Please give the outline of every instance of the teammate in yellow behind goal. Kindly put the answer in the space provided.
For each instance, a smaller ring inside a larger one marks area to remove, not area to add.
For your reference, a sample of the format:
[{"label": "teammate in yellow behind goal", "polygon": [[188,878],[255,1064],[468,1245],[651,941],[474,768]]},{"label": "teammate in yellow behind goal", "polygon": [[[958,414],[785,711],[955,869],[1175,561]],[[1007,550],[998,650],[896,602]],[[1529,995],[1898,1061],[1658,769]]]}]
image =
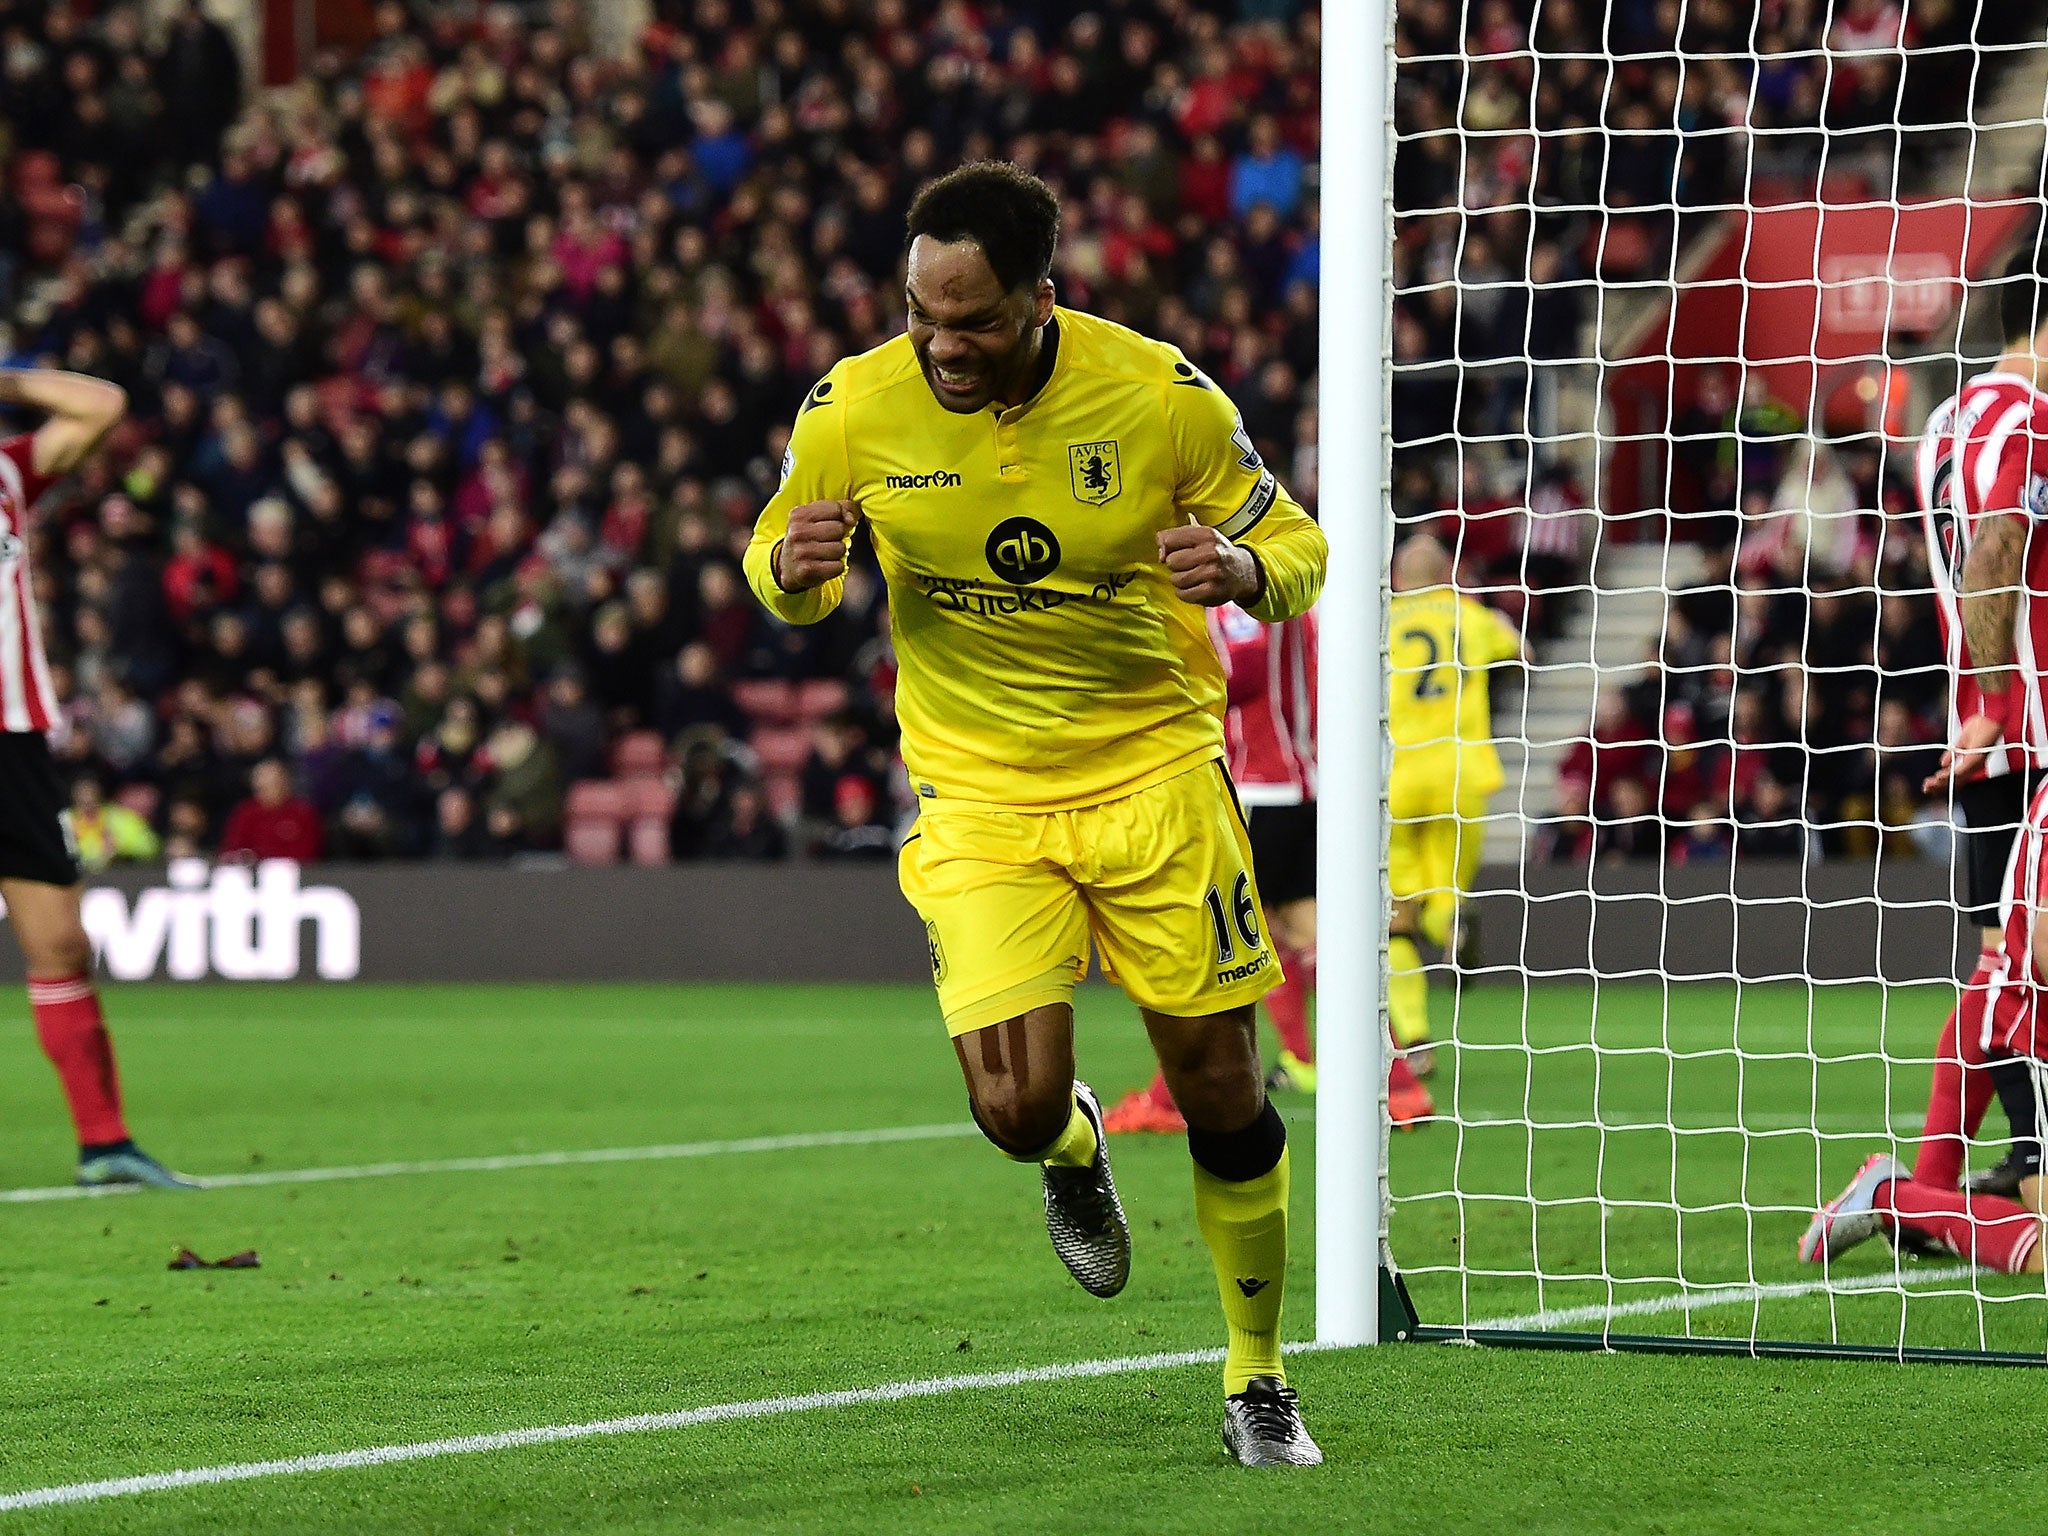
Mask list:
[{"label": "teammate in yellow behind goal", "polygon": [[1495,664],[1527,658],[1523,639],[1503,615],[1454,590],[1452,559],[1443,544],[1430,536],[1414,536],[1396,549],[1392,570],[1394,592],[1389,611],[1389,727],[1394,750],[1388,790],[1390,816],[1388,875],[1393,907],[1390,929],[1388,1005],[1391,1033],[1419,1075],[1434,1069],[1428,1010],[1428,979],[1415,941],[1419,936],[1449,953],[1457,948],[1460,905],[1476,878],[1488,801],[1504,780],[1491,729],[1488,672]]}]

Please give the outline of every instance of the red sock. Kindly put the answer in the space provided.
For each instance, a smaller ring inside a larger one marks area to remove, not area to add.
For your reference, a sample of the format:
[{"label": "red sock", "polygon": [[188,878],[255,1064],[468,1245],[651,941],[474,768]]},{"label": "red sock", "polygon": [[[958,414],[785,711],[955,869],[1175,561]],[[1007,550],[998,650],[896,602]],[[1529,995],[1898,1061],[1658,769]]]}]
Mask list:
[{"label": "red sock", "polygon": [[1404,1057],[1396,1054],[1391,1059],[1388,1076],[1390,1089],[1396,1090],[1408,1087],[1420,1088],[1420,1082]]},{"label": "red sock", "polygon": [[1308,992],[1313,983],[1313,955],[1280,948],[1276,940],[1276,947],[1287,975],[1286,980],[1266,994],[1265,1002],[1284,1049],[1303,1062],[1313,1062],[1314,1055],[1307,1024],[1306,1005]]},{"label": "red sock", "polygon": [[1159,1071],[1145,1092],[1155,1106],[1162,1109],[1178,1111],[1162,1071]]},{"label": "red sock", "polygon": [[1934,1188],[1954,1189],[1958,1186],[1966,1143],[1980,1126],[1995,1088],[1990,1073],[1983,1070],[1983,1025],[1989,978],[1997,952],[1985,949],[1943,1029],[1937,1047],[1930,1095],[1913,1176],[1915,1182]]},{"label": "red sock", "polygon": [[2019,1274],[2039,1239],[2040,1219],[2017,1202],[1990,1195],[1969,1196],[1954,1188],[1932,1188],[1911,1180],[1891,1180],[1877,1191],[1877,1209],[1890,1215],[1895,1225],[1931,1238],[1952,1253],[1999,1272]]},{"label": "red sock", "polygon": [[130,1137],[123,1118],[113,1048],[91,980],[84,973],[62,978],[31,978],[27,987],[39,1043],[59,1074],[82,1147],[124,1141]]}]

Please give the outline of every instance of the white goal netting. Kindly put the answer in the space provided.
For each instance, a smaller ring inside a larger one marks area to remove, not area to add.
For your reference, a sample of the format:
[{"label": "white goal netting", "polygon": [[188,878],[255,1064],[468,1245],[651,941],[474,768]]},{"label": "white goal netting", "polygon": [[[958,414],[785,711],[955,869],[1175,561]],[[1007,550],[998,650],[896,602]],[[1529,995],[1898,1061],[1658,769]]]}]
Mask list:
[{"label": "white goal netting", "polygon": [[[1922,791],[1949,731],[1947,674],[1913,477],[1913,448],[1929,410],[2002,351],[1994,278],[2041,220],[2048,3],[1999,0],[1423,0],[1399,7],[1396,36],[1391,441],[1394,537],[1436,536],[1454,555],[1459,587],[1525,630],[1531,662],[1491,673],[1503,786],[1488,798],[1472,753],[1460,755],[1463,874],[1430,864],[1421,902],[1470,878],[1477,939],[1422,922],[1436,1116],[1389,1146],[1388,1243],[1426,1325],[2043,1354],[2043,1282],[1869,1242],[1829,1265],[1802,1264],[1794,1249],[1810,1215],[1874,1152],[1914,1161],[1937,1039],[1978,941],[1960,912],[1953,806]],[[1390,713],[1436,674],[1391,639]],[[2007,1123],[1994,1100],[1967,1167],[1999,1161]],[[1399,1044],[1402,950],[1392,984]]]}]

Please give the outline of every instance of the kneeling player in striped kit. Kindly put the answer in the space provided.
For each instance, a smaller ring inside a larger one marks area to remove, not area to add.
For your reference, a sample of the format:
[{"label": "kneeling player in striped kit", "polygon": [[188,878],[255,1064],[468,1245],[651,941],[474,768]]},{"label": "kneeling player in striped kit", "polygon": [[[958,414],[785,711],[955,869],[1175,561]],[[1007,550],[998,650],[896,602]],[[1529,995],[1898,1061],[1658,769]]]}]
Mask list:
[{"label": "kneeling player in striped kit", "polygon": [[[1894,1157],[1879,1153],[1869,1158],[1843,1193],[1814,1216],[1799,1244],[1799,1256],[1809,1262],[1830,1261],[1880,1232],[1906,1252],[1954,1254],[1986,1268],[2008,1273],[2042,1273],[2044,1256],[2040,1236],[2043,1190],[2037,1146],[2028,1172],[2019,1181],[2020,1200],[1967,1191],[1910,1174]],[[2028,1067],[2032,1085],[2030,1123],[2015,1125],[2015,1135],[2037,1143],[2048,1076],[2048,920],[2048,784],[2031,800],[2012,859],[2002,906],[2001,940],[1971,984],[1980,988],[1988,1055],[2014,1057]]]},{"label": "kneeling player in striped kit", "polygon": [[194,1187],[135,1146],[124,1119],[113,1051],[91,975],[92,951],[81,920],[80,874],[67,821],[69,797],[44,735],[55,722],[58,704],[43,651],[30,574],[26,533],[29,510],[52,482],[76,468],[120,419],[127,403],[120,388],[102,381],[53,370],[0,370],[0,406],[23,407],[46,418],[34,432],[0,441],[0,897],[27,963],[29,999],[40,1044],[60,1075],[80,1144],[79,1184]]}]

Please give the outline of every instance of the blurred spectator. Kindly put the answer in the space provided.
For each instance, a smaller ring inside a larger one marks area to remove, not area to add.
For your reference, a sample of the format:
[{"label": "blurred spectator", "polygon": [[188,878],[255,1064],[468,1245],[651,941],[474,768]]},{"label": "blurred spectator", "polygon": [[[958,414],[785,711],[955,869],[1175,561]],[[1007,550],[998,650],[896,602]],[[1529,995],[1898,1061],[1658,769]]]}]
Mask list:
[{"label": "blurred spectator", "polygon": [[472,861],[498,857],[502,851],[482,825],[475,802],[467,790],[459,787],[451,787],[443,790],[436,800],[436,824],[430,855],[439,860]]},{"label": "blurred spectator", "polygon": [[871,742],[866,724],[851,712],[840,711],[824,719],[817,729],[811,753],[801,772],[801,820],[814,852],[821,852],[833,835],[847,829],[845,818],[850,783],[859,785],[866,793],[858,803],[864,808],[863,816],[871,820],[885,803],[889,769],[887,757]]},{"label": "blurred spectator", "polygon": [[1732,840],[1729,829],[1712,802],[1701,800],[1690,807],[1676,836],[1669,845],[1668,860],[1674,866],[1700,866],[1726,863],[1732,850]]},{"label": "blurred spectator", "polygon": [[1765,775],[1758,778],[1737,826],[1737,844],[1744,860],[1789,860],[1806,862],[1817,847],[1786,789],[1775,778]]},{"label": "blurred spectator", "polygon": [[550,680],[539,723],[541,735],[555,754],[565,784],[602,777],[605,771],[606,733],[603,715],[587,697],[581,671],[571,664],[563,664]]},{"label": "blurred spectator", "polygon": [[860,774],[848,773],[839,779],[835,787],[832,824],[817,846],[818,857],[836,860],[882,860],[893,856],[896,844],[893,831],[877,819],[881,807],[872,784]]},{"label": "blurred spectator", "polygon": [[1584,864],[1591,859],[1596,840],[1596,827],[1589,814],[1587,785],[1581,780],[1564,780],[1559,783],[1556,810],[1536,826],[1530,842],[1530,861],[1539,864]]},{"label": "blurred spectator", "polygon": [[680,782],[670,826],[670,854],[678,862],[706,858],[713,832],[725,817],[729,790],[736,775],[722,745],[715,735],[699,733],[682,744]]},{"label": "blurred spectator", "polygon": [[484,799],[486,828],[491,837],[513,849],[543,849],[559,845],[563,810],[564,784],[554,749],[529,726],[513,720],[497,728],[485,746],[492,773]]},{"label": "blurred spectator", "polygon": [[737,739],[746,736],[749,721],[719,677],[716,655],[704,641],[692,641],[681,648],[671,669],[657,679],[651,724],[664,738],[672,740],[685,732],[708,727]]},{"label": "blurred spectator", "polygon": [[703,857],[711,859],[764,861],[776,861],[788,857],[788,838],[782,827],[770,815],[764,797],[757,786],[741,782],[731,790],[718,817],[703,841]]},{"label": "blurred spectator", "polygon": [[92,774],[82,774],[72,782],[70,826],[80,866],[87,872],[98,872],[117,862],[151,862],[161,853],[161,842],[146,820],[129,806],[105,800],[104,785]]},{"label": "blurred spectator", "polygon": [[1611,793],[1611,817],[1597,824],[1595,855],[1600,862],[1660,861],[1664,851],[1664,826],[1657,814],[1650,786],[1638,779],[1630,778],[1614,783]]},{"label": "blurred spectator", "polygon": [[1283,142],[1278,122],[1270,115],[1260,114],[1252,119],[1247,148],[1233,163],[1230,174],[1229,204],[1231,213],[1241,220],[1248,217],[1256,205],[1262,204],[1282,220],[1292,218],[1298,210],[1302,194],[1305,167],[1302,155]]},{"label": "blurred spectator", "polygon": [[315,806],[293,793],[289,770],[282,760],[271,756],[256,764],[250,775],[251,795],[233,808],[221,838],[221,857],[246,860],[287,859],[306,864],[319,860],[325,843],[320,818]]}]

